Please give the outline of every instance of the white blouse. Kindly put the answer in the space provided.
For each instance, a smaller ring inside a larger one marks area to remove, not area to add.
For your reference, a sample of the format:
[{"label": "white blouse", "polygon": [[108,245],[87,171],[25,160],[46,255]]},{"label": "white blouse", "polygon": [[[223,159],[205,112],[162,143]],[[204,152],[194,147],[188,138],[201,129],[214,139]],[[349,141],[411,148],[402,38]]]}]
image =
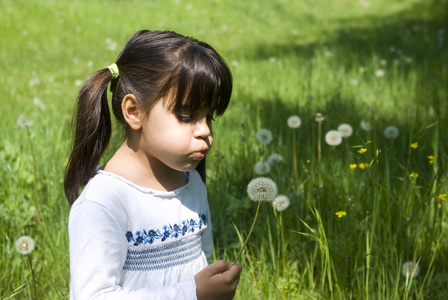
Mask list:
[{"label": "white blouse", "polygon": [[131,182],[110,172],[100,171],[89,182],[71,208],[69,220],[70,262],[70,299],[196,299],[196,289],[194,275],[207,266],[207,258],[211,255],[212,239],[210,215],[205,186],[198,172],[194,170],[188,173],[188,184],[171,192],[164,192],[138,186]]}]

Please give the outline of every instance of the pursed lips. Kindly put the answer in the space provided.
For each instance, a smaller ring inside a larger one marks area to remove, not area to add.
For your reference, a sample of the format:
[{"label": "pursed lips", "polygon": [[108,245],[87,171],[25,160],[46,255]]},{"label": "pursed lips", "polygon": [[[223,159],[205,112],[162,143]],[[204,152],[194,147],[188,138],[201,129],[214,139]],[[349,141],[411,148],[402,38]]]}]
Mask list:
[{"label": "pursed lips", "polygon": [[193,157],[200,159],[206,158],[205,157],[207,154],[209,150],[210,149],[204,149],[197,151],[193,152]]}]

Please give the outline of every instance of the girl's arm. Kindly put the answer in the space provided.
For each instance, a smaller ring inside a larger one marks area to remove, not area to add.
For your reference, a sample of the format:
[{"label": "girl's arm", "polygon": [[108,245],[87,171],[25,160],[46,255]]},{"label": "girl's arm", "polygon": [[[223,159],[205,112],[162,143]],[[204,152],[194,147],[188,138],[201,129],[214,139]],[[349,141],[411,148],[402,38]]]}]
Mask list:
[{"label": "girl's arm", "polygon": [[124,221],[120,221],[110,210],[98,203],[84,199],[74,204],[70,213],[69,224],[70,254],[70,271],[71,275],[70,292],[70,299],[135,299],[196,299],[196,288],[194,278],[171,286],[153,287],[143,287],[137,290],[122,289],[122,279],[121,272],[127,256],[127,240],[124,233]]}]

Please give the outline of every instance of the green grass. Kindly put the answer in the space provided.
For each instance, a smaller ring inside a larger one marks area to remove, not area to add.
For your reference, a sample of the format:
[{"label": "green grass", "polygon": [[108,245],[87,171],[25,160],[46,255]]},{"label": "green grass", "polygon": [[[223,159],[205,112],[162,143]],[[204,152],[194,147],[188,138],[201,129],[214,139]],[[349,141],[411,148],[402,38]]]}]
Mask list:
[{"label": "green grass", "polygon": [[[249,230],[256,208],[246,195],[247,183],[256,176],[252,165],[274,152],[283,155],[283,161],[275,165],[267,176],[275,180],[281,193],[290,196],[291,206],[280,215],[267,204],[262,205],[258,222],[247,248],[240,259],[243,269],[236,299],[445,299],[448,274],[447,203],[436,198],[448,192],[447,175],[448,141],[443,137],[448,129],[448,52],[447,1],[345,1],[225,1],[84,1],[23,1],[1,0],[0,5],[0,85],[0,136],[0,270],[0,299],[35,299],[31,270],[27,258],[15,252],[14,241],[23,234],[33,237],[37,246],[31,255],[40,299],[67,299],[69,290],[69,262],[67,224],[69,208],[64,197],[62,179],[70,147],[70,120],[79,84],[91,73],[112,63],[131,34],[141,28],[174,30],[208,42],[225,57],[234,74],[234,91],[231,106],[215,127],[216,142],[208,160],[208,189],[213,221],[215,244],[214,259],[234,259],[241,245],[237,232],[244,238]],[[322,162],[317,160],[318,126],[314,116],[318,111],[324,115],[323,134],[343,123],[352,124],[354,132],[344,145],[329,147],[322,138]],[[405,261],[419,261],[420,275],[411,280],[400,273]],[[275,137],[269,145],[261,146],[254,135],[261,128],[269,128]],[[395,125],[401,132],[396,140],[387,140],[382,133],[388,125]],[[287,126],[286,119],[293,114],[301,116],[302,126],[294,131]],[[298,184],[294,178],[292,134],[297,140]],[[111,155],[121,141],[122,135],[118,127],[105,157]],[[33,121],[32,127],[20,128],[16,123],[20,114]],[[361,119],[371,122],[374,130],[367,132],[360,128]],[[349,164],[369,163],[369,168],[350,170]],[[428,155],[438,156],[433,164],[429,164]],[[346,216],[337,218],[336,211],[346,211]],[[376,70],[384,70],[384,77],[375,76]],[[416,180],[408,176],[413,172],[420,174]],[[409,146],[415,141],[420,145],[416,150]],[[368,149],[364,154],[358,153],[360,147]]]}]

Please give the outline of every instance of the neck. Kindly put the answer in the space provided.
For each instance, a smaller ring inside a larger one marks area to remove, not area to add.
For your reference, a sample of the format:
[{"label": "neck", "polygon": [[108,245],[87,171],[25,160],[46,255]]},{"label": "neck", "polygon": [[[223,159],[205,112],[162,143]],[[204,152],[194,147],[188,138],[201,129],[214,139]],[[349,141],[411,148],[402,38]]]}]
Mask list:
[{"label": "neck", "polygon": [[187,180],[183,172],[170,168],[154,157],[149,157],[136,150],[130,144],[128,140],[125,140],[121,146],[106,164],[104,170],[120,176],[140,186],[162,191],[172,191],[186,184]]}]

